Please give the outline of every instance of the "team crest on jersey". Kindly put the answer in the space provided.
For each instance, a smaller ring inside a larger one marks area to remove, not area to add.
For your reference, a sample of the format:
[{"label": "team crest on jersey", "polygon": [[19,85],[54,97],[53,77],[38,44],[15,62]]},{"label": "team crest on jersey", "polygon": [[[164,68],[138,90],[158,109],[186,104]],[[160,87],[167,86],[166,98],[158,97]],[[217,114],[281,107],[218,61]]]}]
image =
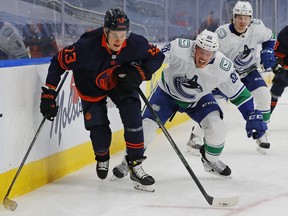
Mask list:
[{"label": "team crest on jersey", "polygon": [[252,23],[258,25],[262,24],[261,23],[261,20],[257,19],[253,19]]},{"label": "team crest on jersey", "polygon": [[[191,99],[195,99],[195,94],[186,93],[188,92],[186,90],[185,92],[185,88],[192,89],[196,90],[199,93],[203,92],[203,89],[201,85],[197,82],[198,78],[199,77],[195,75],[192,79],[188,79],[185,75],[185,77],[175,77],[174,80],[174,85],[178,92],[185,97]],[[186,87],[184,88],[182,87]]]},{"label": "team crest on jersey", "polygon": [[227,32],[222,28],[218,29],[220,30],[216,30],[218,31],[216,32],[218,36],[219,39],[222,39],[226,37],[227,36]]},{"label": "team crest on jersey", "polygon": [[179,47],[183,48],[187,48],[190,47],[190,40],[186,39],[180,38],[178,42]]},{"label": "team crest on jersey", "polygon": [[229,71],[231,68],[232,64],[228,59],[223,57],[221,60],[220,64],[220,68],[226,71]]},{"label": "team crest on jersey", "polygon": [[244,50],[238,54],[236,58],[234,60],[236,68],[238,66],[242,66],[240,67],[250,64],[253,58],[253,53],[255,49],[253,48],[249,48],[248,45],[244,45]]}]

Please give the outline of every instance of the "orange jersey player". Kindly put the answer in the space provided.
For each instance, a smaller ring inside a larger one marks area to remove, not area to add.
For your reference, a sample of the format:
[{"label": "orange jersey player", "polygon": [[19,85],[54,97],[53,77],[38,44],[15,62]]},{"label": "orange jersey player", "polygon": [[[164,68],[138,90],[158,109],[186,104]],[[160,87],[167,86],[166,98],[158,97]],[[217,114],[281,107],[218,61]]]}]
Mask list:
[{"label": "orange jersey player", "polygon": [[144,141],[141,110],[141,102],[137,90],[142,81],[151,79],[152,74],[160,68],[164,59],[164,55],[156,46],[151,44],[142,36],[130,32],[130,23],[128,18],[122,9],[112,9],[107,11],[104,20],[104,27],[84,33],[77,42],[61,50],[52,58],[46,81],[46,87],[42,87],[42,96],[40,108],[43,115],[52,120],[57,115],[57,108],[54,95],[61,76],[65,70],[72,70],[74,77],[77,91],[81,99],[84,116],[85,128],[89,131],[97,163],[96,168],[97,175],[101,179],[106,179],[108,171],[110,155],[109,150],[111,143],[111,130],[109,126],[110,123],[107,114],[107,96],[117,105],[124,128],[124,134],[127,150],[127,161],[129,165],[130,172],[130,176],[135,188],[144,190],[153,191],[154,179],[143,170],[141,164],[145,158],[143,149],[144,145]]},{"label": "orange jersey player", "polygon": [[277,40],[274,49],[275,55],[277,62],[273,68],[272,68],[275,75],[272,81],[272,86],[270,90],[271,94],[271,113],[277,105],[278,100],[281,96],[284,91],[284,90],[288,85],[288,32],[288,26],[285,26],[279,33],[277,37]]}]

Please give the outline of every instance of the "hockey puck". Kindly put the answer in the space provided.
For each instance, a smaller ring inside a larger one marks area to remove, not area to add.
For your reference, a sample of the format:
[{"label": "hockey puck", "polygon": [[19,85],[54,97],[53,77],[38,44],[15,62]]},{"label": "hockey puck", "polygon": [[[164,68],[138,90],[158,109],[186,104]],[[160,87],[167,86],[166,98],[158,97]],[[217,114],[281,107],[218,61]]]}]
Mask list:
[{"label": "hockey puck", "polygon": [[4,115],[0,113],[0,118]]}]

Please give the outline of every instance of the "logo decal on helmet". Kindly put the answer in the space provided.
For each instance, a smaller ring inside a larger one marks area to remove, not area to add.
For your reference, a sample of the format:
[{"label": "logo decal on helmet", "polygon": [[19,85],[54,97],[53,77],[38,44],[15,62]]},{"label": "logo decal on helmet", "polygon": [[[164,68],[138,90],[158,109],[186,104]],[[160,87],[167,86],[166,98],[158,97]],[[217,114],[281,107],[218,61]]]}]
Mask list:
[{"label": "logo decal on helmet", "polygon": [[217,51],[219,47],[219,42],[217,34],[213,32],[209,31],[206,29],[200,33],[196,38],[196,45],[201,48],[208,51]]},{"label": "logo decal on helmet", "polygon": [[122,25],[125,21],[125,18],[119,18],[117,19],[118,23],[122,23]]},{"label": "logo decal on helmet", "polygon": [[234,19],[235,15],[242,15],[251,16],[252,19],[253,14],[253,10],[251,4],[249,2],[245,1],[238,1],[235,5],[233,9],[233,17]]},{"label": "logo decal on helmet", "polygon": [[104,19],[104,26],[107,32],[110,30],[117,31],[127,31],[127,36],[129,35],[130,29],[130,23],[129,19],[125,13],[121,8],[116,8],[118,9],[111,9],[106,12]]}]

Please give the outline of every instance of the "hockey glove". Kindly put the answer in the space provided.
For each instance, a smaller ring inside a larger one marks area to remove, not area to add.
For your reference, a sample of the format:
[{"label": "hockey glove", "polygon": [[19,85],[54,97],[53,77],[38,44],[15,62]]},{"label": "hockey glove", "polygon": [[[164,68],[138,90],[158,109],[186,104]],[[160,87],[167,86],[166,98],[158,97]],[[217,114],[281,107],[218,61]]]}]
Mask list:
[{"label": "hockey glove", "polygon": [[42,86],[42,90],[40,107],[40,111],[48,120],[53,121],[55,116],[56,116],[58,111],[58,107],[56,104],[56,98],[57,94],[56,91],[45,86]]},{"label": "hockey glove", "polygon": [[272,67],[276,64],[276,62],[273,49],[271,48],[267,48],[263,49],[260,53],[261,60],[260,64],[263,64],[263,66],[265,70]]},{"label": "hockey glove", "polygon": [[285,70],[281,65],[276,63],[272,68],[272,70],[275,75],[280,73],[284,73],[285,71]]},{"label": "hockey glove", "polygon": [[263,136],[264,135],[266,130],[268,129],[266,124],[263,120],[262,113],[256,109],[248,114],[246,122],[246,129],[248,138],[253,137],[253,139],[257,139]]},{"label": "hockey glove", "polygon": [[122,88],[126,90],[131,91],[138,88],[142,82],[142,81],[146,79],[145,74],[143,70],[140,66],[140,65],[134,62],[130,63],[132,64],[126,64],[116,69],[116,74],[120,77],[119,84]]}]

